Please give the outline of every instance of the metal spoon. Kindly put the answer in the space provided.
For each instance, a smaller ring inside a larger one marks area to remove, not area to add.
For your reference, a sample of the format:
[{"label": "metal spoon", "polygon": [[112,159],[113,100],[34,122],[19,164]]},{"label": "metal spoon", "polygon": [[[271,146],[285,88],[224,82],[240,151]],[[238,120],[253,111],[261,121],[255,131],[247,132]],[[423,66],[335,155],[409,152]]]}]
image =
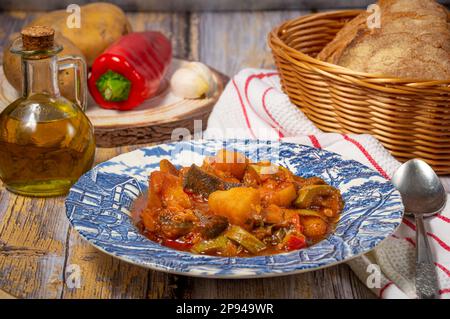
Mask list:
[{"label": "metal spoon", "polygon": [[423,221],[423,217],[431,216],[440,212],[444,207],[446,203],[446,194],[443,185],[431,167],[423,161],[418,159],[412,159],[403,164],[396,172],[391,180],[393,184],[401,194],[406,214],[415,215],[416,227],[416,293],[420,299],[431,299],[438,298],[438,281]]}]

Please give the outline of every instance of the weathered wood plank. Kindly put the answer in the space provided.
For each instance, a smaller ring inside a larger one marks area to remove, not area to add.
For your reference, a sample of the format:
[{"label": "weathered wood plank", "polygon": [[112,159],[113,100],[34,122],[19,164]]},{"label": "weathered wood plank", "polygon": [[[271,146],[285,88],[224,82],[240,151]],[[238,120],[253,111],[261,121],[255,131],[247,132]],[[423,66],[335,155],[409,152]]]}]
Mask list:
[{"label": "weathered wood plank", "polygon": [[264,298],[313,298],[317,299],[324,298],[375,298],[375,295],[363,285],[359,281],[353,274],[347,265],[340,265],[320,270],[302,274],[262,279],[232,280],[217,280],[193,278],[186,279],[185,287],[181,295],[182,298],[236,298],[241,299]]},{"label": "weathered wood plank", "polygon": [[150,30],[155,31],[160,31],[170,39],[171,39],[173,51],[173,55],[179,58],[186,59],[189,54],[189,46],[188,39],[185,38],[189,28],[188,19],[188,14],[174,13],[165,13],[150,12],[146,13],[127,13],[127,16],[132,26],[133,30],[138,31]]},{"label": "weathered wood plank", "polygon": [[1,290],[0,291],[0,299],[16,299],[15,297]]},{"label": "weathered wood plank", "polygon": [[[79,288],[73,285],[70,286],[66,284],[63,289],[62,298],[100,298],[104,299],[131,298],[145,298],[147,289],[148,270],[127,263],[101,252],[92,246],[75,232],[71,230],[68,248],[69,253],[66,268],[73,271],[79,266],[80,284]],[[65,278],[70,282],[70,273],[67,273]]]},{"label": "weathered wood plank", "polygon": [[331,299],[343,298],[350,299],[356,299],[363,298],[361,299],[377,298],[356,276],[348,266],[344,264],[339,264],[341,265],[334,266],[310,273],[313,278],[312,284],[312,298],[318,299],[322,298]]},{"label": "weathered wood plank", "polygon": [[[49,298],[56,298],[61,294],[63,268],[65,256],[65,244],[68,224],[64,211],[64,198],[60,197],[48,199],[27,198],[7,193],[8,203],[5,211],[1,214],[0,227],[0,288],[18,297]],[[2,196],[7,191],[1,189]]]},{"label": "weathered wood plank", "polygon": [[[234,74],[243,68],[247,67],[260,68],[274,68],[272,56],[270,49],[267,44],[267,34],[277,25],[283,21],[293,18],[306,13],[299,11],[276,11],[274,12],[258,12],[224,13],[196,13],[191,15],[191,47],[198,46],[197,53],[193,57],[205,63],[230,76]],[[196,49],[191,49],[195,53]]]},{"label": "weathered wood plank", "polygon": [[28,14],[21,11],[12,11],[8,12],[0,12],[0,49],[1,47],[0,56],[1,61],[3,54],[3,48],[5,44],[9,42],[11,35],[20,31],[22,27],[31,21],[36,15],[36,13],[30,13]]}]

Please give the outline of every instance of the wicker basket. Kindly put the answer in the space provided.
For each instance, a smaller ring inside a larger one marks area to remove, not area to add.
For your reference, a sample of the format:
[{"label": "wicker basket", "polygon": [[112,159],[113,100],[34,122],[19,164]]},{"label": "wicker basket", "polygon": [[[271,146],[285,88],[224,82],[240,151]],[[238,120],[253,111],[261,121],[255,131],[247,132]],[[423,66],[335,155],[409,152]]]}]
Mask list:
[{"label": "wicker basket", "polygon": [[309,15],[287,21],[273,30],[269,35],[269,42],[281,79],[283,89],[288,95],[291,101],[295,104],[323,131],[349,133],[371,133],[398,159],[404,161],[413,158],[421,158],[428,162],[440,174],[450,174],[450,81],[425,81],[384,77],[379,75],[356,72],[346,68],[317,60],[315,57],[327,43],[331,41],[344,24],[362,11],[358,10],[329,12]]}]

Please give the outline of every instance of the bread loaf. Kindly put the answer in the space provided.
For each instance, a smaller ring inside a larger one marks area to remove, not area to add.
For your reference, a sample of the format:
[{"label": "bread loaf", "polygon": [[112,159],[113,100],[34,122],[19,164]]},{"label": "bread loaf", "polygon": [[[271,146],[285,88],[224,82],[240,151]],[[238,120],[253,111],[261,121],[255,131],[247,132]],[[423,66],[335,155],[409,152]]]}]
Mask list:
[{"label": "bread loaf", "polygon": [[402,78],[428,80],[450,80],[450,27],[448,13],[444,7],[432,0],[382,0],[378,1],[381,17],[381,28],[368,29],[367,20],[371,13],[364,12],[346,24],[337,34],[334,40],[327,45],[319,54],[317,58],[323,61],[343,66],[356,71],[378,74]]}]

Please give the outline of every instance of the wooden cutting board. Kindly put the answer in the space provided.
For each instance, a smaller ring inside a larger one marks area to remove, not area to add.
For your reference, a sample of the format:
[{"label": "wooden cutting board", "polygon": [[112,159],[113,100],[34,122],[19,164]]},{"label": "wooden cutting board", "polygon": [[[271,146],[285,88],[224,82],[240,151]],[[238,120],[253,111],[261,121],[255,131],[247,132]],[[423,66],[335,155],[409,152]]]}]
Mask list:
[{"label": "wooden cutting board", "polygon": [[16,299],[15,297],[0,289],[0,299]]},{"label": "wooden cutting board", "polygon": [[[206,127],[208,116],[223,91],[225,85],[228,81],[228,77],[221,73],[211,68],[216,83],[214,92],[209,97],[200,99],[182,99],[171,93],[169,79],[176,70],[190,61],[174,59],[165,78],[162,82],[157,95],[147,100],[141,105],[130,111],[107,110],[97,106],[89,95],[88,106],[86,113],[94,126],[97,146],[102,147],[109,147],[167,141],[171,140],[174,129],[181,128],[187,128],[192,134],[194,129],[194,120],[201,120],[202,129]],[[0,110],[18,97],[16,90],[10,85],[1,68],[0,77]]]}]

